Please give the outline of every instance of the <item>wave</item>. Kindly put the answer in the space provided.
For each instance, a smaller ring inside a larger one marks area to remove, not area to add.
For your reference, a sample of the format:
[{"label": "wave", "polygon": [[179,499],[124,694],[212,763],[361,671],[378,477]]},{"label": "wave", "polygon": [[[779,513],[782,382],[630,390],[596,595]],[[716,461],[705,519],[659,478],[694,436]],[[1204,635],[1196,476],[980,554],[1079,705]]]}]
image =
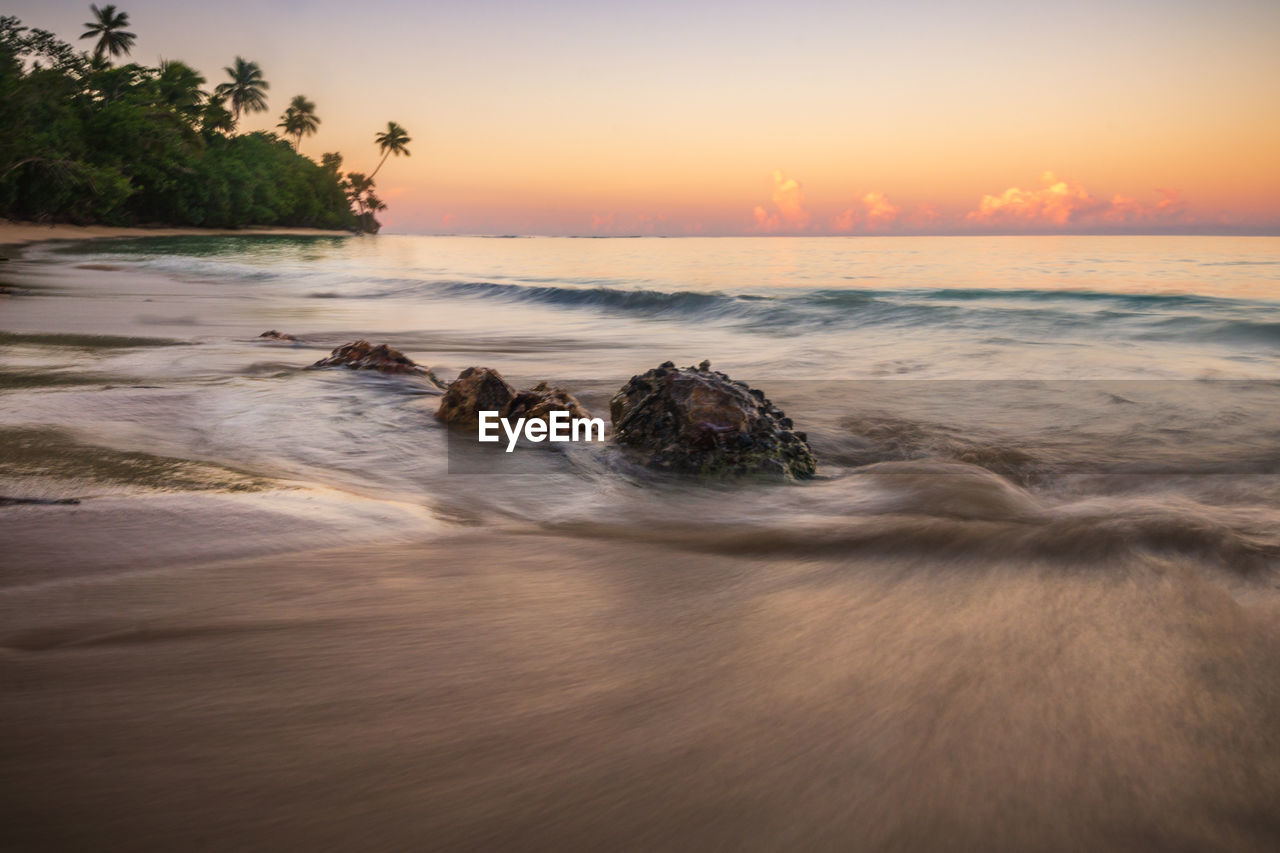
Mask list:
[{"label": "wave", "polygon": [[1198,340],[1237,345],[1280,345],[1280,320],[1225,320],[1217,318],[1183,315],[1162,319],[1156,322],[1153,328],[1140,334],[1141,338],[1153,340],[1172,340],[1193,337]]},{"label": "wave", "polygon": [[[832,490],[824,503],[808,506],[805,513],[734,517],[703,514],[695,521],[668,516],[660,521],[664,545],[694,552],[811,557],[826,555],[923,558],[944,557],[948,562],[969,560],[990,563],[1035,561],[1064,568],[1100,568],[1106,564],[1131,565],[1134,557],[1183,560],[1242,576],[1273,570],[1280,555],[1280,537],[1275,534],[1274,514],[1206,504],[1171,493],[1090,496],[1066,502],[1036,494],[976,466],[920,461],[872,465],[848,478],[808,487]],[[618,540],[652,541],[654,522],[592,518],[545,522],[542,529],[572,536]]]},{"label": "wave", "polygon": [[714,291],[639,289],[609,286],[568,286],[553,284],[514,284],[480,281],[419,282],[404,281],[378,291],[378,296],[429,295],[439,297],[493,300],[659,318],[727,321],[751,331],[778,332],[882,326],[910,327],[961,324],[969,328],[1051,332],[1055,338],[1072,329],[1091,330],[1104,323],[1128,323],[1139,336],[1207,339],[1222,343],[1274,343],[1280,340],[1280,310],[1271,303],[1180,294],[1120,294],[1080,291],[948,289],[915,290],[853,289],[821,289],[791,292],[733,294]]},{"label": "wave", "polygon": [[665,314],[738,314],[740,304],[771,300],[767,297],[738,297],[712,292],[641,290],[595,287],[583,288],[575,287],[512,285],[483,282],[453,282],[433,284],[430,289],[441,295],[500,299],[541,303],[554,306],[602,308],[617,311],[652,315]]},{"label": "wave", "polygon": [[[563,278],[536,276],[444,280],[436,277],[442,270],[415,269],[383,270],[383,275],[325,264],[325,241],[262,240],[245,243],[239,238],[177,238],[170,240],[126,240],[68,251],[156,272],[250,285],[285,284],[314,299],[465,299],[531,304],[557,309],[679,321],[716,322],[739,330],[774,336],[875,327],[907,330],[948,327],[980,331],[988,342],[1095,340],[1112,328],[1128,338],[1152,341],[1192,341],[1246,348],[1273,347],[1280,342],[1280,301],[1180,293],[1127,293],[1080,289],[1026,288],[995,289],[976,286],[929,287],[898,280],[896,288],[884,286],[893,276],[876,276],[876,287],[821,287],[800,289],[753,283],[748,275],[742,292],[681,288],[677,279]],[[1211,263],[1262,265],[1271,261],[1237,260]],[[832,284],[847,277],[832,269]]]}]

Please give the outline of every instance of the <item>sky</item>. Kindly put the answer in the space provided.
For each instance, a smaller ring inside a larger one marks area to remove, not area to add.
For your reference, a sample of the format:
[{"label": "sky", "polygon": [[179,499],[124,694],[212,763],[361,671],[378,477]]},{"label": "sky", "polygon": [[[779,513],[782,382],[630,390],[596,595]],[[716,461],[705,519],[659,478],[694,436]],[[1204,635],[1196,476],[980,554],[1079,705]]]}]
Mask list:
[{"label": "sky", "polygon": [[[378,161],[373,135],[391,119],[409,129],[411,156],[390,160],[377,177],[386,233],[576,234],[1223,233],[1280,233],[1280,3],[1275,0],[1129,0],[1054,2],[899,0],[892,2],[702,2],[577,0],[430,2],[422,0],[276,0],[201,2],[118,0],[138,37],[132,59],[146,64],[181,58],[218,83],[236,54],[260,63],[270,84],[269,111],[243,121],[243,129],[272,129],[292,94],[316,101],[321,130],[302,142],[303,154],[340,150],[349,169],[369,172]],[[5,12],[75,42],[89,16],[88,3],[59,0],[7,0]]]}]

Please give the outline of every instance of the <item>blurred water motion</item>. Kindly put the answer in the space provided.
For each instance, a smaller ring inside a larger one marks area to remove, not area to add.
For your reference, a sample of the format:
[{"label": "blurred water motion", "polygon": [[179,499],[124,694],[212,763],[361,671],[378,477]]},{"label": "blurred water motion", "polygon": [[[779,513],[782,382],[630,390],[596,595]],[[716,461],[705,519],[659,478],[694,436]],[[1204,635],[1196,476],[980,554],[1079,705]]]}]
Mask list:
[{"label": "blurred water motion", "polygon": [[[0,494],[82,503],[0,507],[0,724],[0,849],[258,849],[1274,849],[1280,845],[1280,470],[1280,241],[1273,238],[1109,238],[787,240],[182,239],[102,242],[33,250],[10,265],[0,331]],[[355,336],[393,344],[448,379],[473,363],[497,368],[514,383],[560,382],[600,415],[623,380],[664,360],[712,365],[765,390],[810,436],[820,477],[804,484],[710,483],[650,473],[608,447],[523,448],[510,455],[451,437],[430,415],[438,401],[406,378],[299,369]],[[256,341],[270,327],[298,336],[297,344]]]}]

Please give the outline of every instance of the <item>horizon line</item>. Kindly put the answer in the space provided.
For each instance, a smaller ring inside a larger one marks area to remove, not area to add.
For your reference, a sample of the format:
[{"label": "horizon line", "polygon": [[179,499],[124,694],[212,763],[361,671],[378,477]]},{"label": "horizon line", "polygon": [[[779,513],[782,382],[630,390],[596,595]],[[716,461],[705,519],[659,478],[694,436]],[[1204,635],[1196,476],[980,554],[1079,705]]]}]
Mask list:
[{"label": "horizon line", "polygon": [[956,231],[875,233],[737,233],[659,234],[612,234],[572,233],[558,234],[534,232],[455,232],[382,230],[382,236],[472,237],[492,239],[522,239],[543,238],[566,239],[741,239],[882,238],[951,237],[1280,237],[1280,225],[1268,229],[1256,228],[1201,230],[1122,231],[998,231],[990,232]]}]

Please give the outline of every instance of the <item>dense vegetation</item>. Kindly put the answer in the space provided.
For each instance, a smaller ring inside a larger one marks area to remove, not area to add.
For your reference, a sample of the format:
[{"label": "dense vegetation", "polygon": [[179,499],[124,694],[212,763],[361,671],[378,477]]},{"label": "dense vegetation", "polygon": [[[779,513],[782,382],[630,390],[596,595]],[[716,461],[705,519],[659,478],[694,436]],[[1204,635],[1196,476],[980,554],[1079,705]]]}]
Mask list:
[{"label": "dense vegetation", "polygon": [[[0,17],[0,216],[16,219],[114,224],[162,224],[219,227],[278,225],[377,230],[376,212],[386,207],[374,194],[372,176],[341,173],[342,156],[326,153],[319,164],[297,152],[304,136],[314,133],[319,123],[314,103],[300,95],[293,98],[278,126],[289,139],[263,132],[235,133],[241,115],[266,109],[268,85],[256,63],[239,58],[226,70],[228,81],[207,92],[203,75],[181,62],[167,61],[154,68],[133,63],[113,66],[110,59],[130,52],[135,36],[125,30],[129,17],[112,6],[95,7],[84,37],[96,39],[92,53],[79,51],[44,30],[24,28],[15,17]],[[375,139],[383,154],[407,154],[408,135],[394,122]]]}]

